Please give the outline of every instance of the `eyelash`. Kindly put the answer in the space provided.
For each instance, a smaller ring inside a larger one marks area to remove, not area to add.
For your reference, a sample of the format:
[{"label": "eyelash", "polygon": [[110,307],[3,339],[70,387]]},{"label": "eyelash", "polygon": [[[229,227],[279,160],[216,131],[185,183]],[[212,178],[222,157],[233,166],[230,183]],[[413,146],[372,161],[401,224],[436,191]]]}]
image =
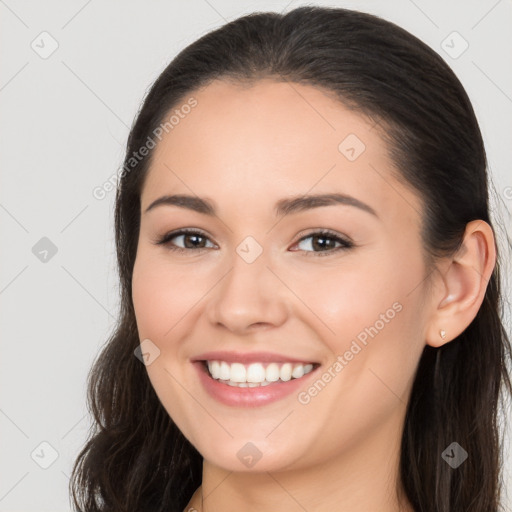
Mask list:
[{"label": "eyelash", "polygon": [[[353,248],[356,244],[346,239],[342,238],[336,233],[330,230],[324,229],[325,230],[315,231],[308,234],[299,239],[294,245],[295,245],[311,237],[319,236],[331,239],[342,244],[342,246],[336,248],[323,251],[303,251],[310,254],[306,256],[316,255],[321,256],[327,256],[342,250],[347,250]],[[200,231],[193,229],[182,229],[177,231],[168,233],[166,234],[155,242],[156,245],[166,245],[169,250],[180,253],[184,253],[188,251],[193,251],[200,252],[209,248],[201,247],[195,249],[191,248],[184,248],[178,247],[169,243],[171,239],[181,235],[198,235],[207,239],[207,235]]]}]

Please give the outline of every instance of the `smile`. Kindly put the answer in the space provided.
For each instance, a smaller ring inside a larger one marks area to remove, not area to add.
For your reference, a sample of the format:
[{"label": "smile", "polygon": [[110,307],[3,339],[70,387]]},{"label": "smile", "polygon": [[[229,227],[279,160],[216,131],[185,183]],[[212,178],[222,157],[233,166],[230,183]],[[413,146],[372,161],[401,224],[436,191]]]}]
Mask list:
[{"label": "smile", "polygon": [[286,362],[282,363],[270,362],[272,363],[256,362],[251,364],[245,365],[241,363],[229,363],[225,361],[221,361],[214,360],[204,362],[208,370],[211,377],[226,385],[241,387],[251,387],[266,386],[278,382],[286,382],[294,379],[298,379],[311,372],[314,367],[313,363],[306,364]]},{"label": "smile", "polygon": [[274,362],[266,363],[255,362],[247,365],[216,360],[203,360],[193,362],[203,390],[217,402],[232,407],[255,408],[281,400],[286,397],[300,392],[301,388],[305,388],[314,377],[320,364],[316,363],[305,363],[307,364],[284,362],[280,363]]}]

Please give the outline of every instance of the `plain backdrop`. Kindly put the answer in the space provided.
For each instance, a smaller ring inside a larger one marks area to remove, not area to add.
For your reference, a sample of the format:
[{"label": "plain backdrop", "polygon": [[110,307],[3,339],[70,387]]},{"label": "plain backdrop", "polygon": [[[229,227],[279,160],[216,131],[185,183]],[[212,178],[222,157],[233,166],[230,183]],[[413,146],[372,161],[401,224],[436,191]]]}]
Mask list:
[{"label": "plain backdrop", "polygon": [[[148,87],[177,52],[207,32],[235,18],[257,10],[286,11],[305,3],[297,1],[192,0],[187,2],[70,0],[65,2],[0,0],[0,124],[1,164],[0,211],[1,233],[0,290],[1,311],[0,408],[0,512],[69,511],[68,482],[71,466],[86,437],[89,422],[86,406],[85,383],[92,361],[114,327],[119,303],[113,231],[113,190],[99,200],[92,194],[119,170],[129,128]],[[436,50],[456,72],[471,98],[482,130],[497,194],[493,211],[509,231],[512,200],[511,146],[512,120],[512,4],[511,0],[431,1],[422,0],[354,1],[307,3],[352,8],[377,14],[404,27]],[[505,490],[512,496],[510,450],[506,456]]]}]

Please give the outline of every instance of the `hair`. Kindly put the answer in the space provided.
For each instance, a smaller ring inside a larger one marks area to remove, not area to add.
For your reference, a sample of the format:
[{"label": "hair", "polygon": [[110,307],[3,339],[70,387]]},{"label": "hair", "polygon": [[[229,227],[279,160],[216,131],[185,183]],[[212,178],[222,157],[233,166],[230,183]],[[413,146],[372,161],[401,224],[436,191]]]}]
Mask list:
[{"label": "hair", "polygon": [[[162,72],[147,93],[129,134],[124,164],[117,188],[115,211],[115,234],[121,298],[118,323],[88,374],[88,407],[94,417],[88,439],[74,463],[70,484],[75,511],[130,512],[136,510],[182,512],[202,480],[202,456],[183,435],[160,402],[150,382],[144,364],[133,354],[140,343],[131,295],[131,283],[140,227],[140,195],[154,152],[133,166],[132,155],[144,147],[172,109],[215,79],[250,85],[264,78],[311,85],[331,94],[343,105],[377,122],[399,180],[416,193],[423,203],[421,235],[428,270],[435,269],[436,259],[453,256],[461,246],[466,224],[478,218],[492,225],[489,216],[487,163],[482,137],[470,100],[453,71],[434,50],[399,26],[370,14],[338,8],[303,6],[285,13],[256,12],[234,20],[206,34],[182,50]],[[397,496],[402,490],[416,512],[496,512],[501,509],[502,468],[499,401],[512,393],[509,368],[511,345],[502,321],[503,309],[498,257],[477,316],[457,338],[437,348],[425,345],[414,379],[402,433]],[[454,470],[440,456],[454,440],[469,454],[467,460]]]}]

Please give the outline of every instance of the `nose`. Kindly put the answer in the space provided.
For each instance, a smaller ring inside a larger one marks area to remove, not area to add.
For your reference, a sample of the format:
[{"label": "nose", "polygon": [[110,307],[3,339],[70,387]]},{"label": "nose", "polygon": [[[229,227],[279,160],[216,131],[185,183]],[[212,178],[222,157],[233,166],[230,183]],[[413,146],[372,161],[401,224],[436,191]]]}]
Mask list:
[{"label": "nose", "polygon": [[207,314],[210,322],[216,327],[221,326],[236,334],[243,334],[254,330],[280,326],[285,322],[290,310],[290,292],[276,274],[275,270],[271,270],[264,251],[255,261],[249,263],[236,253],[231,260],[232,264],[230,269],[208,296]]}]

